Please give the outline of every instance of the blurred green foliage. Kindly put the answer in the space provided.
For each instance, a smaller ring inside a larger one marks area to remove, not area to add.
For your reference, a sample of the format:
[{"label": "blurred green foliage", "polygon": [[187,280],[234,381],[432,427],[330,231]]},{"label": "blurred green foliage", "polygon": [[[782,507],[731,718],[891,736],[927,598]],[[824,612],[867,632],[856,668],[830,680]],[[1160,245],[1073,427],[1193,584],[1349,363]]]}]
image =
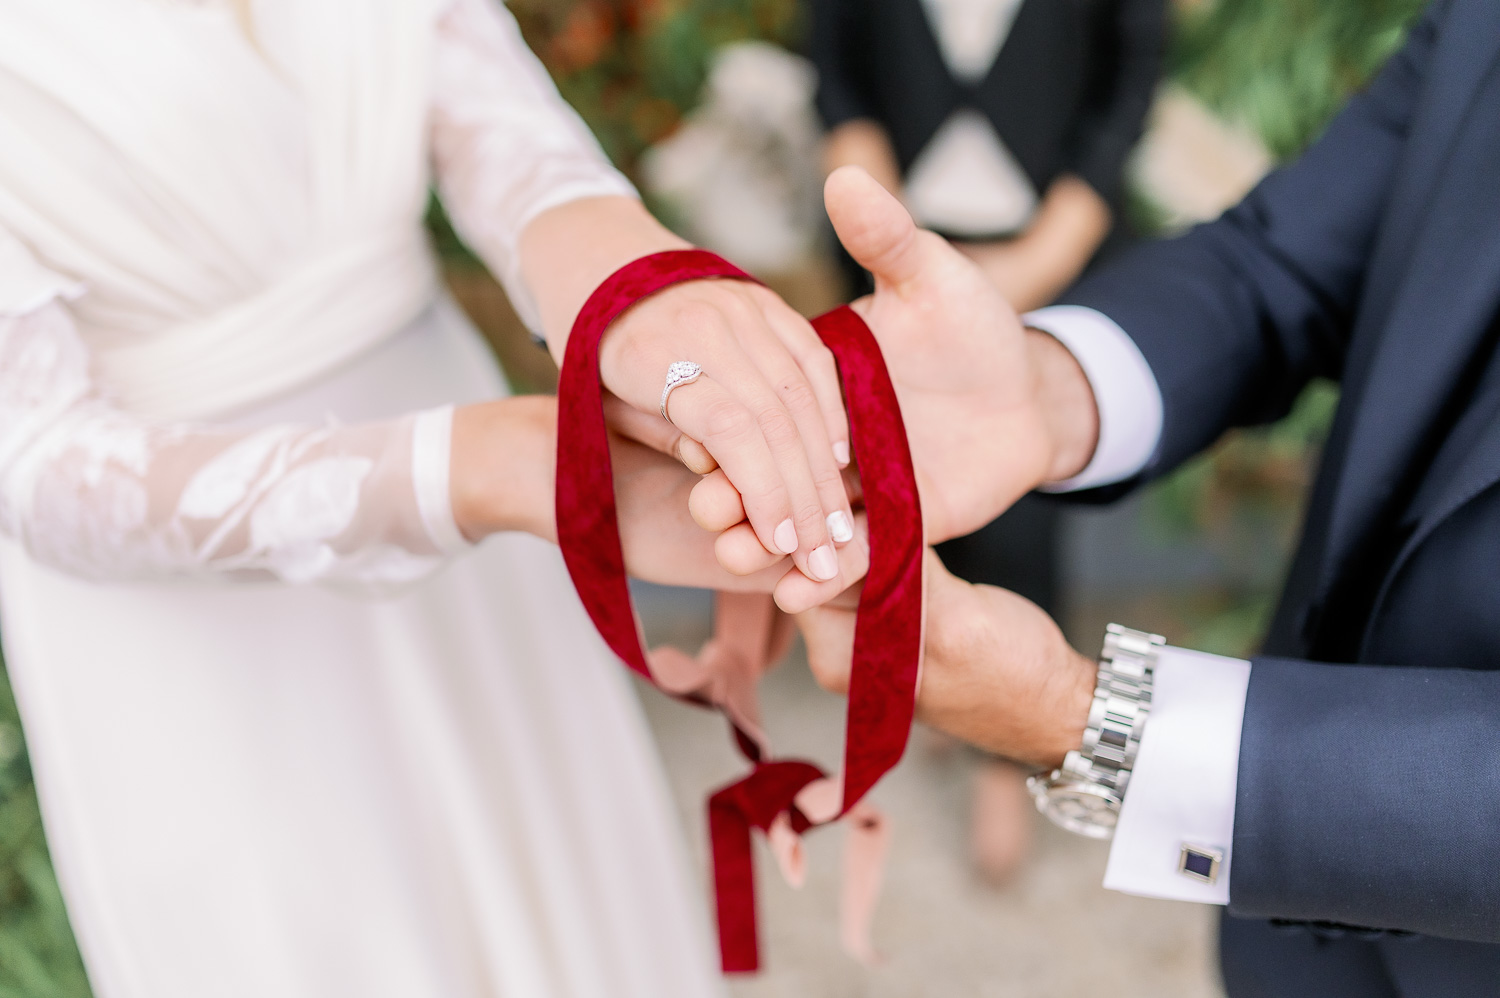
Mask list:
[{"label": "blurred green foliage", "polygon": [[1223,118],[1247,123],[1277,159],[1295,155],[1319,134],[1331,117],[1400,44],[1408,27],[1425,0],[1222,0],[1185,5],[1180,13],[1168,72]]},{"label": "blurred green foliage", "polygon": [[510,4],[529,42],[553,75],[563,96],[580,112],[616,164],[631,174],[643,150],[672,132],[698,99],[714,52],[728,42],[755,39],[796,46],[803,26],[803,8],[796,0],[515,0]]},{"label": "blurred green foliage", "polygon": [[[728,41],[753,38],[795,44],[803,21],[798,0],[514,0],[511,5],[531,44],[619,166],[630,174],[643,150],[672,131],[697,98],[714,49]],[[1416,0],[1220,0],[1192,5],[1181,13],[1171,64],[1174,75],[1219,114],[1249,123],[1278,157],[1292,155],[1314,137],[1351,92],[1398,43],[1404,27],[1421,4]],[[83,998],[90,993],[51,868],[11,689],[0,672],[0,998]],[[1157,487],[1157,523],[1164,531],[1181,532],[1229,522],[1249,527],[1247,548],[1261,544],[1257,523],[1284,540],[1288,505],[1300,503],[1300,482],[1336,400],[1336,391],[1324,384],[1309,391],[1288,419],[1270,428],[1238,434]],[[1238,653],[1259,633],[1269,606],[1269,590],[1263,587],[1226,602],[1226,610],[1203,617],[1193,637],[1200,647]],[[434,200],[429,219],[444,256],[463,258],[466,253]]]},{"label": "blurred green foliage", "polygon": [[62,898],[50,863],[16,705],[7,676],[0,671],[0,998],[83,998],[91,994],[70,929]]}]

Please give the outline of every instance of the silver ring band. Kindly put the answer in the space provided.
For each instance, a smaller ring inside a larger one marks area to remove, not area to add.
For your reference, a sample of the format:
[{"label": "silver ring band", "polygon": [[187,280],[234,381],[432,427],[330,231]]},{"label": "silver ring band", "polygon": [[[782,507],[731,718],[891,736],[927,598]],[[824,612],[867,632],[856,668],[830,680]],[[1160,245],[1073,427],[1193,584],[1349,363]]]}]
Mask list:
[{"label": "silver ring band", "polygon": [[661,416],[671,423],[667,408],[669,397],[675,389],[691,383],[699,379],[702,374],[702,368],[697,364],[690,361],[678,361],[672,363],[669,367],[665,384],[661,396],[659,409]]}]

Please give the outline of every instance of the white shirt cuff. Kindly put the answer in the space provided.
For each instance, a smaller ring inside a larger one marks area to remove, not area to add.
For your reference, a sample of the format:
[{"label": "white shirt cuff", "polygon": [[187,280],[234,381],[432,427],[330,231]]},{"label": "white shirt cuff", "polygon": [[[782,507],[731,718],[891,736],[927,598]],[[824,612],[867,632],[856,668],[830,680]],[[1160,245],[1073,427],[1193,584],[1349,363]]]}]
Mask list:
[{"label": "white shirt cuff", "polygon": [[1093,388],[1099,415],[1099,438],[1092,460],[1078,475],[1064,481],[1043,485],[1041,492],[1070,492],[1124,481],[1138,474],[1156,453],[1164,419],[1161,393],[1151,368],[1137,346],[1119,325],[1098,311],[1083,306],[1052,306],[1028,313],[1021,318],[1027,326],[1046,332],[1061,342],[1075,357]]},{"label": "white shirt cuff", "polygon": [[441,555],[452,555],[468,550],[474,546],[461,532],[454,516],[450,492],[451,447],[453,406],[446,406],[417,413],[412,432],[412,476],[418,511],[429,538]]},{"label": "white shirt cuff", "polygon": [[[1152,703],[1115,832],[1104,881],[1105,888],[1148,897],[1213,904],[1228,904],[1239,749],[1251,664],[1247,661],[1169,647],[1162,649],[1154,674]],[[1178,871],[1183,844],[1218,850],[1223,856],[1215,882],[1209,884]]]}]

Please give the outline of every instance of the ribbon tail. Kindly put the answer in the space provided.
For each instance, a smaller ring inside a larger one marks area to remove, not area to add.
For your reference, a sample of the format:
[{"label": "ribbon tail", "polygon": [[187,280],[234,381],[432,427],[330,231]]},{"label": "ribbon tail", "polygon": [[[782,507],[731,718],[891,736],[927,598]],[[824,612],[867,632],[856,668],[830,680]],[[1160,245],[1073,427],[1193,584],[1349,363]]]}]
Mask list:
[{"label": "ribbon tail", "polygon": [[759,970],[759,957],[754,876],[750,821],[743,811],[738,800],[738,787],[731,787],[712,796],[709,801],[708,814],[713,866],[717,923],[722,969],[724,973],[746,973]]},{"label": "ribbon tail", "polygon": [[845,950],[855,959],[864,965],[873,965],[881,961],[872,941],[873,916],[880,896],[891,837],[890,823],[883,813],[872,805],[861,803],[847,818],[848,830],[844,848],[843,886],[840,909],[841,939]]}]

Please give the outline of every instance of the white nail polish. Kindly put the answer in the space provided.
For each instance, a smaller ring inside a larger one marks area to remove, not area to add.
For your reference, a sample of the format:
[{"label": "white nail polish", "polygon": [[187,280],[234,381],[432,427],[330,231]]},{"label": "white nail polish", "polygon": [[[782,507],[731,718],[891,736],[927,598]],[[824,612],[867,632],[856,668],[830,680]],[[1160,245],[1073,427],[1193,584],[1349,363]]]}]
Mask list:
[{"label": "white nail polish", "polygon": [[808,566],[816,581],[830,581],[838,575],[838,565],[837,558],[831,546],[823,545],[816,549],[809,558]]},{"label": "white nail polish", "polygon": [[846,512],[840,510],[827,515],[826,522],[831,538],[837,543],[846,543],[852,540],[854,535],[851,519]]},{"label": "white nail polish", "polygon": [[842,441],[832,444],[832,449],[837,463],[842,467],[847,467],[851,460],[849,443]]},{"label": "white nail polish", "polygon": [[792,519],[788,518],[778,525],[773,534],[773,542],[781,554],[791,554],[796,551],[798,544],[795,526]]}]

